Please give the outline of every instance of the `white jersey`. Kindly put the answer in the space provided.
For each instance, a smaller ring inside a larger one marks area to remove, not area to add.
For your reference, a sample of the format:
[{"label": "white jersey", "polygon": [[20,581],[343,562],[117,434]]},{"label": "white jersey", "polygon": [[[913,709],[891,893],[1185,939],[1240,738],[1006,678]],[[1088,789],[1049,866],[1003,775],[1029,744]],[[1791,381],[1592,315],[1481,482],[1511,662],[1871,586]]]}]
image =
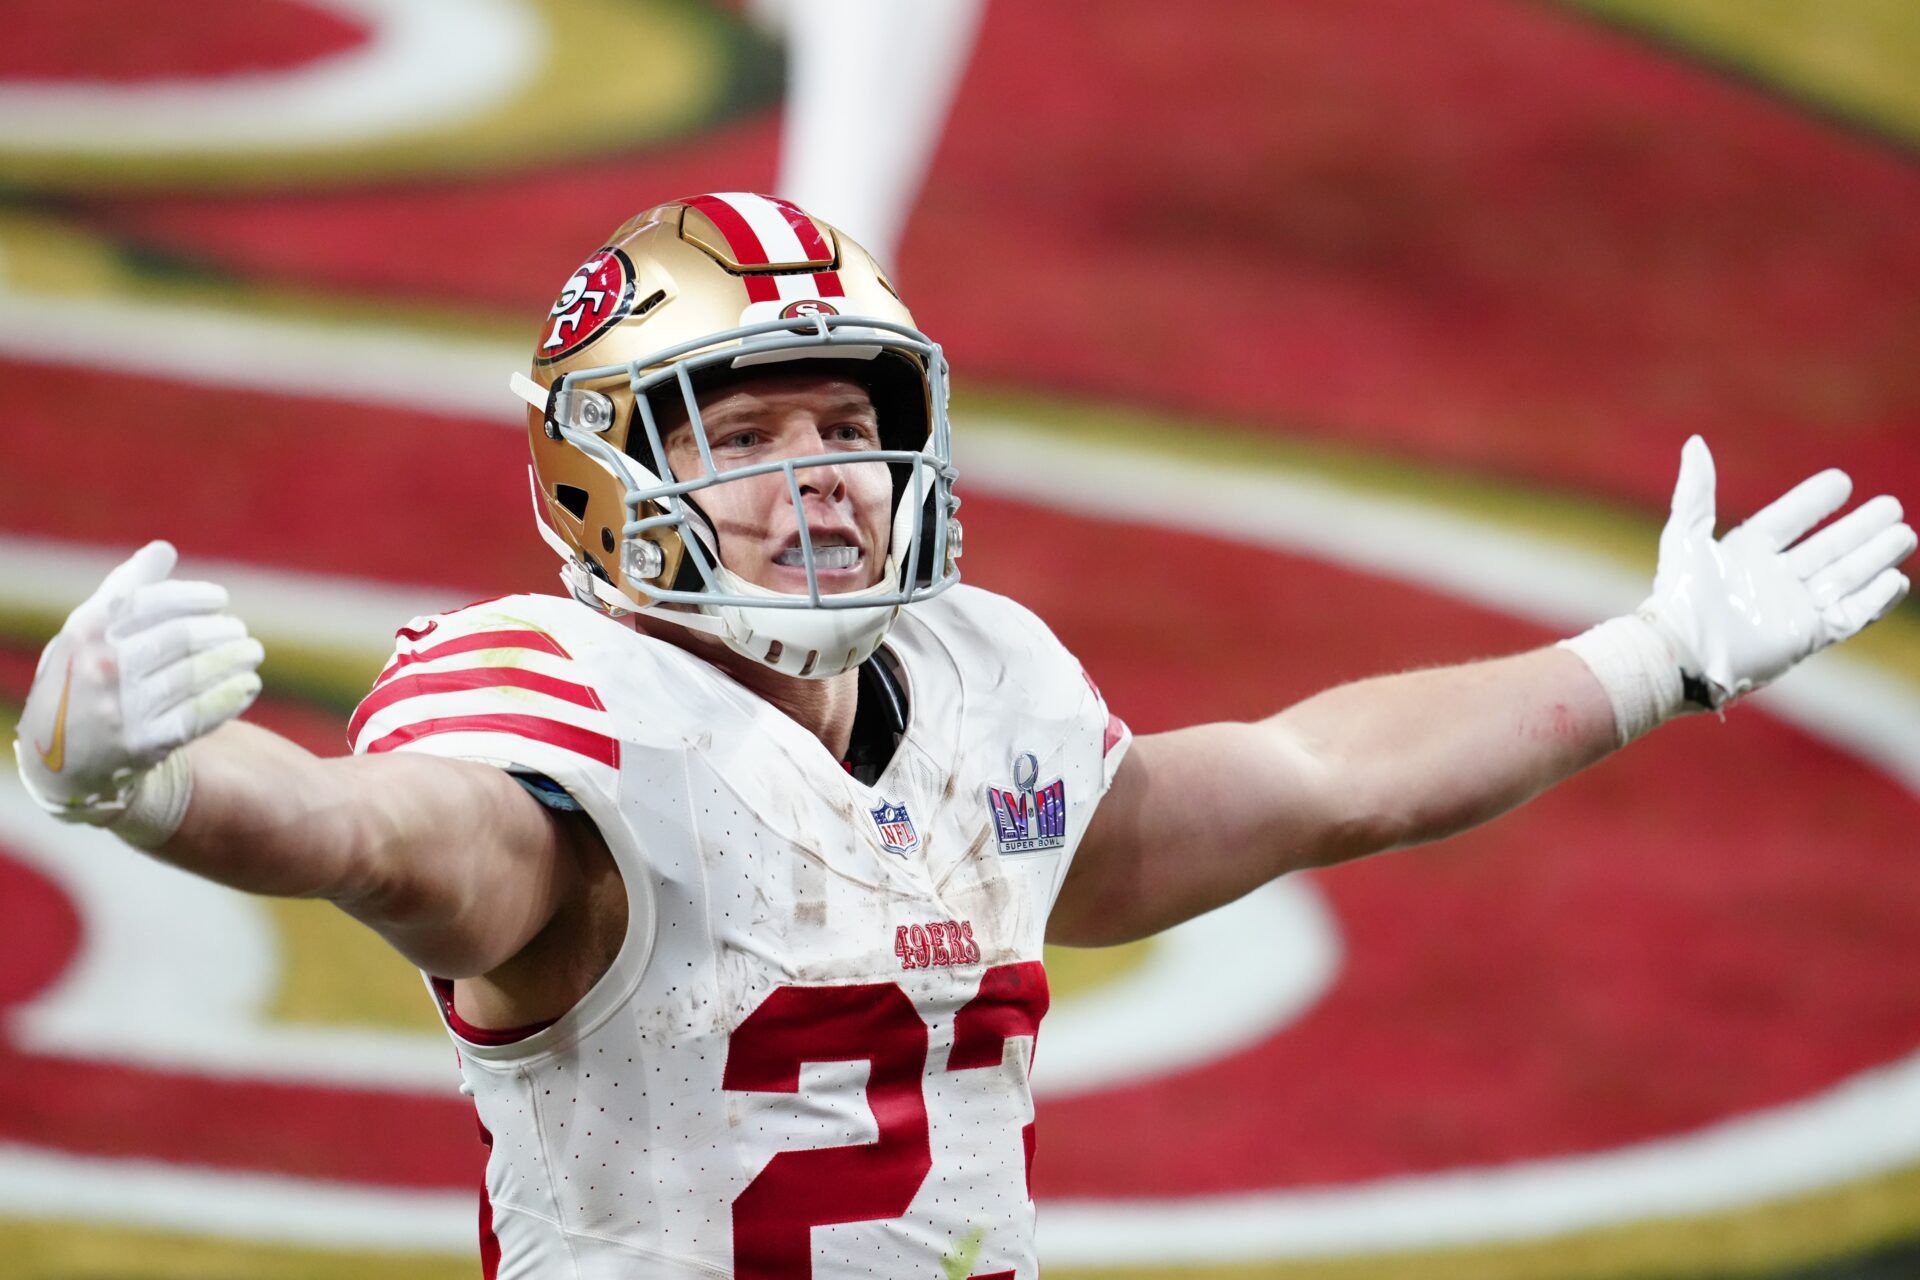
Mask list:
[{"label": "white jersey", "polygon": [[1027,1079],[1035,1033],[1049,1001],[1041,957],[1046,919],[1077,845],[1128,741],[1076,661],[1032,614],[1004,598],[963,586],[905,610],[885,644],[910,703],[906,734],[873,787],[857,782],[811,733],[706,663],[567,598],[510,597],[412,623],[352,725],[354,752],[425,751],[545,775],[563,785],[597,823],[628,887],[629,929],[611,969],[558,1023],[509,1044],[452,1033],[491,1149],[486,1177],[492,1239],[483,1227],[483,1259],[502,1277],[862,1277],[1036,1277],[1029,1184],[1033,1110]]}]

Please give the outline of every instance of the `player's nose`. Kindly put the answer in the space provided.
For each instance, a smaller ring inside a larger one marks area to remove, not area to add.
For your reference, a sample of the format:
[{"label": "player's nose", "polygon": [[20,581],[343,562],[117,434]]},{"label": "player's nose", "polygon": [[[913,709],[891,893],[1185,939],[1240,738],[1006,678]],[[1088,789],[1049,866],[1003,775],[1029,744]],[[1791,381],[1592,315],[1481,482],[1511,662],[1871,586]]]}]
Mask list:
[{"label": "player's nose", "polygon": [[847,489],[841,463],[829,462],[795,468],[795,475],[802,497],[837,502],[847,498]]},{"label": "player's nose", "polygon": [[[814,495],[837,499],[845,496],[846,488],[843,465],[837,461],[824,461],[795,468],[795,476],[803,495]],[[830,457],[834,451],[828,441],[826,427],[816,424],[794,434],[795,456]]]}]

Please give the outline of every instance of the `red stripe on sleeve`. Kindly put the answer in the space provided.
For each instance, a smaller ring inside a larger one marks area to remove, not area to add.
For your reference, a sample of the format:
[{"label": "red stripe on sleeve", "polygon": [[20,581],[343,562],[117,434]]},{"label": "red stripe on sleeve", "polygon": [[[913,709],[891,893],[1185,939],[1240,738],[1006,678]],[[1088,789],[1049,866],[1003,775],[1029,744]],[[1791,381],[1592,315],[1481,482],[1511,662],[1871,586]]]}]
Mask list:
[{"label": "red stripe on sleeve", "polygon": [[[709,218],[727,240],[734,259],[741,266],[767,265],[770,260],[764,247],[748,222],[733,206],[716,196],[703,195],[688,198],[685,203]],[[753,277],[747,277],[751,290]]]},{"label": "red stripe on sleeve", "polygon": [[376,689],[406,666],[447,656],[496,648],[529,649],[549,653],[565,658],[571,656],[547,633],[529,629],[504,629],[461,636],[424,649],[398,654],[374,681]]},{"label": "red stripe on sleeve", "polygon": [[511,687],[544,693],[580,706],[601,710],[606,709],[593,690],[585,685],[514,667],[482,667],[445,672],[428,672],[392,679],[380,684],[354,711],[348,725],[349,743],[358,738],[366,722],[374,715],[397,702],[413,697],[497,687]]},{"label": "red stripe on sleeve", "polygon": [[[1102,753],[1104,758],[1128,731],[1123,721],[1109,710],[1107,721],[1104,731]],[[1084,680],[1097,699],[1104,703],[1104,698],[1092,677],[1083,666],[1081,672]]]},{"label": "red stripe on sleeve", "polygon": [[541,716],[512,713],[492,713],[434,718],[400,727],[376,740],[366,748],[368,754],[385,752],[423,738],[439,734],[464,732],[493,733],[522,738],[571,751],[613,768],[619,768],[619,744],[615,738]]}]

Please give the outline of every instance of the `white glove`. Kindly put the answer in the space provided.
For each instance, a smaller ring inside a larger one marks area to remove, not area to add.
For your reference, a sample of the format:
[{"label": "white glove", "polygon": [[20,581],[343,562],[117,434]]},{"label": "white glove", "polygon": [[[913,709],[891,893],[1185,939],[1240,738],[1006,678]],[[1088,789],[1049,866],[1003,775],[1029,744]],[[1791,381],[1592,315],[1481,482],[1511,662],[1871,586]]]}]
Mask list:
[{"label": "white glove", "polygon": [[1685,444],[1670,516],[1661,536],[1658,566],[1651,596],[1637,611],[1672,646],[1693,700],[1713,709],[1767,684],[1812,654],[1850,637],[1889,611],[1908,592],[1909,580],[1895,567],[1915,550],[1916,534],[1902,519],[1902,505],[1890,495],[1877,496],[1810,538],[1803,535],[1847,502],[1853,483],[1845,473],[1833,468],[1810,477],[1715,542],[1715,469],[1707,444],[1696,435]]},{"label": "white glove", "polygon": [[1888,612],[1908,591],[1909,580],[1895,567],[1916,549],[1916,537],[1895,497],[1877,496],[1811,537],[1802,536],[1845,503],[1853,486],[1846,473],[1830,469],[1807,479],[1722,538],[1713,538],[1716,515],[1714,463],[1705,442],[1697,434],[1686,442],[1669,518],[1660,537],[1658,565],[1652,593],[1633,615],[1609,621],[1561,645],[1583,657],[1608,692],[1622,744],[1682,710],[1684,701],[1712,710],[1770,682],[1803,659],[1856,633]]},{"label": "white glove", "polygon": [[15,752],[26,789],[43,808],[59,819],[112,827],[130,841],[151,849],[165,840],[183,817],[191,785],[184,754],[175,750],[246,710],[262,687],[255,672],[264,651],[238,618],[224,612],[228,592],[214,583],[170,580],[178,553],[164,540],[150,543],[110,573],[91,597],[76,608],[41,656],[17,730]]}]

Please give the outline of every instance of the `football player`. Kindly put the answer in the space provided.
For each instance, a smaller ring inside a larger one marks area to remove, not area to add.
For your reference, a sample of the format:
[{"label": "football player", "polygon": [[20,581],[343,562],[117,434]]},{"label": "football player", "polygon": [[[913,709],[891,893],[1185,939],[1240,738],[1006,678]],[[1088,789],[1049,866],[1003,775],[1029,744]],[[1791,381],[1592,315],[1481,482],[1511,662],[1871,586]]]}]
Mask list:
[{"label": "football player", "polygon": [[425,974],[490,1142],[483,1254],[491,1275],[936,1276],[956,1258],[973,1277],[1034,1277],[1029,1062],[1048,999],[1042,944],[1103,945],[1143,937],[1221,905],[1284,873],[1441,838],[1491,818],[1679,714],[1721,707],[1882,616],[1908,588],[1897,566],[1916,546],[1896,500],[1876,497],[1809,537],[1850,495],[1846,476],[1825,471],[1717,539],[1713,466],[1704,442],[1687,442],[1651,594],[1640,609],[1552,648],[1339,686],[1257,723],[1200,725],[1133,741],[1069,653],[1019,604],[957,583],[962,537],[949,452],[945,362],[860,245],[789,202],[731,192],[672,201],[629,220],[567,282],[515,387],[527,401],[539,530],[561,556],[566,595],[510,597],[411,622],[351,724],[352,757],[324,760],[243,721],[262,655],[214,584],[176,580],[165,542],[138,551],[74,612],[42,657],[15,743],[23,780],[55,818],[101,825],[169,862],[250,892],[327,898],[374,929]]}]

